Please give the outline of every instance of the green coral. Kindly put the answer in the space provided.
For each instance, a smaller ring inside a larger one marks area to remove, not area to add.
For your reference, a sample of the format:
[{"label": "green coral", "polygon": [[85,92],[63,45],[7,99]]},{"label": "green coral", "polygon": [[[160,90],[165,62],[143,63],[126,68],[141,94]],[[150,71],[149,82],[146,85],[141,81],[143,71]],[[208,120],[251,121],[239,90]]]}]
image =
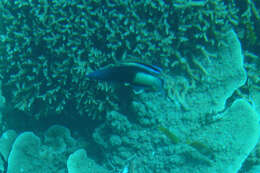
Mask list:
[{"label": "green coral", "polygon": [[173,73],[182,73],[189,76],[191,80],[198,79],[204,72],[198,70],[196,60],[190,61],[191,58],[202,52],[207,45],[217,46],[214,40],[220,35],[231,28],[234,14],[233,7],[226,6],[221,0],[208,0],[204,4],[196,5],[188,3],[183,8],[171,1],[140,1],[136,2],[120,1],[111,2],[107,1],[84,1],[80,0],[72,1],[59,0],[55,1],[41,0],[9,1],[5,0],[0,2],[1,11],[0,18],[2,22],[0,28],[1,45],[0,50],[0,70],[3,83],[3,95],[7,98],[8,104],[20,110],[28,112],[34,115],[46,115],[51,112],[60,113],[65,112],[87,114],[93,118],[100,117],[107,111],[118,108],[118,98],[110,86],[86,80],[85,74],[109,64],[131,59],[137,59],[144,62],[158,65],[165,69],[166,73]]},{"label": "green coral", "polygon": [[[94,20],[89,20],[97,15],[89,9],[80,10],[81,14],[77,14],[81,8],[81,5],[75,2],[59,1],[2,1],[1,4],[3,11],[1,18],[6,27],[1,31],[2,41],[5,45],[4,50],[1,54],[1,69],[6,66],[9,68],[1,71],[3,81],[5,81],[3,88],[4,95],[15,108],[35,114],[43,115],[52,112],[63,112],[65,108],[69,109],[69,105],[74,102],[71,107],[75,106],[80,113],[88,112],[94,116],[106,109],[113,98],[108,96],[111,91],[102,85],[101,86],[96,83],[84,80],[84,76],[93,69],[98,68],[106,63],[114,62],[110,56],[105,56],[104,52],[100,51],[98,46],[102,44],[96,38],[101,37],[102,31],[101,25],[96,25]],[[94,6],[95,2],[91,4],[86,4]],[[88,13],[87,18],[84,13]],[[99,31],[94,33],[94,29]],[[102,102],[107,99],[107,103]]]}]

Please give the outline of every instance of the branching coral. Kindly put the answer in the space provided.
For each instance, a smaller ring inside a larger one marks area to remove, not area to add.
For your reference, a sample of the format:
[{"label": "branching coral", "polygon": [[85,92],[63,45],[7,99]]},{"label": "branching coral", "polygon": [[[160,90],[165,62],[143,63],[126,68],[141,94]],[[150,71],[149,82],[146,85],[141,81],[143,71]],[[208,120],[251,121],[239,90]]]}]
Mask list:
[{"label": "branching coral", "polygon": [[[109,107],[109,103],[113,98],[107,95],[112,91],[101,86],[97,87],[95,83],[85,80],[84,75],[92,69],[114,61],[109,56],[105,56],[104,51],[99,48],[103,44],[97,41],[95,35],[102,34],[101,29],[101,24],[98,26],[92,18],[96,16],[91,9],[82,9],[80,4],[64,1],[32,1],[11,1],[1,1],[2,12],[1,17],[5,26],[1,31],[1,42],[5,44],[1,53],[1,72],[4,83],[3,88],[4,95],[8,98],[10,104],[16,108],[34,114],[42,115],[52,112],[59,113],[76,105],[78,112],[83,113],[87,112],[94,117],[99,113]],[[93,4],[87,4],[86,6],[95,5],[94,1]],[[75,101],[75,105],[68,106]],[[101,108],[96,110],[97,105]],[[4,71],[4,67],[9,67],[5,70]],[[105,98],[108,102],[104,103]]]},{"label": "branching coral", "polygon": [[[117,109],[117,98],[113,89],[109,86],[86,80],[84,76],[86,73],[109,64],[134,58],[144,62],[156,64],[164,68],[166,73],[185,76],[195,81],[205,72],[199,61],[195,57],[210,45],[217,46],[214,40],[223,32],[230,28],[235,17],[235,12],[232,7],[227,6],[220,0],[208,0],[199,5],[195,5],[189,1],[182,9],[171,1],[160,1],[148,2],[144,1],[132,2],[118,1],[114,2],[104,1],[65,1],[61,0],[53,1],[46,0],[32,1],[28,0],[22,1],[9,1],[5,0],[0,2],[1,13],[0,18],[2,22],[0,29],[1,46],[0,50],[0,70],[3,83],[3,93],[10,105],[20,110],[40,115],[56,112],[60,113],[66,110],[71,112],[86,113],[93,117],[100,117],[100,113],[113,109]],[[193,61],[189,60],[193,57]]]}]

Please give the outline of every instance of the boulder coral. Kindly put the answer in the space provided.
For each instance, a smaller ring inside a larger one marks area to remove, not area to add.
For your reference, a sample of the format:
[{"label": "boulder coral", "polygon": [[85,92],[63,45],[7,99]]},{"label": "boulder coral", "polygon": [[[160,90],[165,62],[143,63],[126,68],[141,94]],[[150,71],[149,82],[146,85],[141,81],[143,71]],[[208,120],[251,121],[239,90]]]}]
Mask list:
[{"label": "boulder coral", "polygon": [[10,150],[11,152],[11,147],[14,141],[17,136],[17,133],[13,130],[7,130],[7,131],[3,133],[0,139],[0,151],[2,158],[3,156],[4,161],[7,161],[9,156]]},{"label": "boulder coral", "polygon": [[[50,135],[47,143],[32,132],[24,132],[18,135],[13,143],[0,140],[0,145],[8,144],[8,148],[12,148],[7,156],[8,165],[7,169],[7,173],[23,173],[21,172],[50,173],[57,172],[61,173],[70,172],[68,173],[115,172],[122,172],[131,168],[136,172],[180,172],[178,171],[200,173],[217,172],[236,173],[240,168],[243,162],[256,144],[259,136],[259,117],[257,113],[247,101],[241,99],[235,101],[230,108],[225,111],[222,119],[213,123],[195,130],[193,129],[193,134],[187,135],[188,139],[193,142],[189,146],[183,142],[183,135],[180,135],[180,140],[177,144],[164,137],[158,130],[154,129],[148,130],[135,124],[135,131],[130,127],[129,132],[124,131],[121,127],[111,134],[104,134],[108,136],[116,132],[123,142],[116,146],[109,142],[106,143],[108,147],[103,150],[108,160],[103,162],[102,165],[97,164],[92,158],[87,155],[86,150],[78,142],[71,145],[61,138],[77,141],[70,136],[69,130],[61,126],[54,126],[47,130],[45,135]],[[112,124],[108,123],[103,130],[107,130],[114,122],[110,118]],[[180,125],[186,125],[177,123],[175,127],[176,131],[180,130]],[[123,115],[114,112],[114,118],[119,115]],[[101,133],[96,134],[101,136],[105,131],[100,130]],[[204,146],[208,146],[206,151]],[[56,144],[58,145],[53,149]]]},{"label": "boulder coral", "polygon": [[83,149],[78,149],[78,150],[71,154],[68,159],[67,162],[68,173],[93,173],[91,172],[100,173],[107,173],[110,171],[104,170],[106,169],[100,167],[92,160],[88,158],[85,150]]},{"label": "boulder coral", "polygon": [[17,137],[12,146],[12,149],[8,158],[8,166],[7,173],[15,173],[30,172],[34,172],[41,173],[45,172],[42,168],[42,163],[44,162],[39,162],[38,157],[39,157],[40,149],[40,138],[36,136],[31,132],[24,132]]},{"label": "boulder coral", "polygon": [[[0,140],[0,145],[5,146],[10,148],[10,150],[4,152],[7,153],[6,168],[2,165],[0,167],[3,172],[12,173],[22,173],[26,172],[43,173],[66,173],[64,172],[74,173],[103,172],[105,173],[107,170],[95,163],[92,159],[88,158],[84,149],[79,149],[82,147],[79,143],[72,145],[68,145],[64,139],[61,147],[62,141],[58,138],[69,138],[75,141],[67,132],[71,132],[64,127],[55,125],[46,131],[46,133],[56,130],[56,139],[52,139],[52,143],[47,142],[47,143],[37,136],[32,132],[24,132],[18,135],[13,141],[13,143],[7,142],[7,144],[4,140]],[[57,145],[55,149],[53,149],[55,141]],[[5,133],[11,133],[9,130]],[[53,138],[52,134],[49,138]],[[45,138],[48,136],[46,134]],[[66,167],[66,162],[68,164]],[[66,148],[63,147],[66,146]]]}]

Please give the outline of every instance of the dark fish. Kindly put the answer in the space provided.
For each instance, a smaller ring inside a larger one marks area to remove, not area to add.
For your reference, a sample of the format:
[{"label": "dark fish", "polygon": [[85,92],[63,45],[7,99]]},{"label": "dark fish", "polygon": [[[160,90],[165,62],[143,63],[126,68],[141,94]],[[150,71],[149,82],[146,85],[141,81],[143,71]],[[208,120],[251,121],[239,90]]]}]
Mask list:
[{"label": "dark fish", "polygon": [[125,63],[121,63],[117,65],[104,68],[93,72],[86,76],[90,79],[108,81],[118,82],[123,83],[127,83],[137,88],[148,88],[153,90],[157,90],[162,89],[164,81],[160,77],[162,70],[156,66],[144,64],[136,62],[129,62]]}]

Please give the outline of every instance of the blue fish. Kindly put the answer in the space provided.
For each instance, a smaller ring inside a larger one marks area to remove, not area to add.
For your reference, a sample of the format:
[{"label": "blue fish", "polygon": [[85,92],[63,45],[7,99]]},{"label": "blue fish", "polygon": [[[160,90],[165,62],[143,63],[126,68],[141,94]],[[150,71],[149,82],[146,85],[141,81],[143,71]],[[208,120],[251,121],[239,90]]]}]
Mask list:
[{"label": "blue fish", "polygon": [[161,90],[163,87],[164,82],[162,78],[160,78],[161,72],[162,74],[162,69],[153,65],[150,65],[137,62],[127,62],[125,63],[120,63],[117,65],[107,67],[93,72],[86,76],[90,79],[96,80],[109,81],[116,82],[129,84],[135,88],[141,88],[145,89],[147,88],[153,90]]}]

